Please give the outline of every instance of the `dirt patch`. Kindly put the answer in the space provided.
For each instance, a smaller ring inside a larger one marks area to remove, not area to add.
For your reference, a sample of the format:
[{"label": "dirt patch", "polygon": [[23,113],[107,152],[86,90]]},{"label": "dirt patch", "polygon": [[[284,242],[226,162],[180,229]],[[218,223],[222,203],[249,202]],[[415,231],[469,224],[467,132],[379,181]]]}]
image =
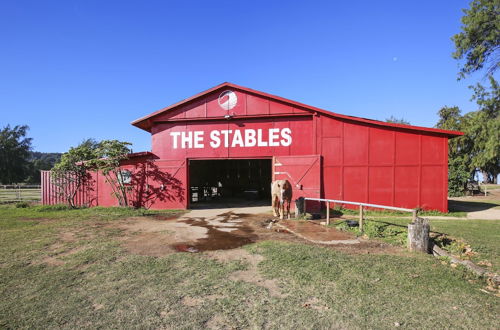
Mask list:
[{"label": "dirt patch", "polygon": [[252,254],[243,249],[239,248],[240,249],[235,249],[223,251],[215,251],[206,253],[207,256],[222,262],[236,261],[237,260],[247,262],[249,266],[247,270],[238,271],[230,274],[229,279],[235,281],[241,281],[254,284],[267,289],[270,295],[276,297],[284,297],[276,280],[264,279],[258,270],[258,264],[265,259],[263,256],[256,254]]},{"label": "dirt patch", "polygon": [[175,245],[176,250],[182,252],[191,252],[219,250],[233,249],[256,241],[257,237],[251,227],[243,223],[243,219],[246,215],[239,215],[231,213],[227,213],[211,219],[189,219],[180,221],[193,226],[207,229],[206,237],[200,238],[191,244],[183,243]]},{"label": "dirt patch", "polygon": [[[292,242],[321,246],[326,246],[307,241],[292,234],[285,229],[275,226],[268,230],[268,225],[272,218],[269,214],[259,214],[224,212],[212,217],[204,218],[201,212],[197,210],[198,217],[187,218],[186,216],[179,218],[158,219],[149,217],[134,217],[121,222],[112,224],[113,228],[119,228],[124,231],[122,239],[124,247],[133,254],[152,256],[162,256],[177,252],[195,253],[205,251],[227,250],[236,249],[247,244],[262,241],[270,240]],[[359,244],[347,246],[341,244],[331,246],[331,248],[357,254],[366,253],[400,254],[402,249],[374,241],[366,241],[360,240]]]},{"label": "dirt patch", "polygon": [[72,242],[76,241],[75,234],[74,232],[62,232],[60,235],[60,239],[64,242]]},{"label": "dirt patch", "polygon": [[125,238],[124,246],[128,252],[138,255],[151,256],[159,257],[164,256],[176,252],[176,251],[168,242],[171,238],[169,234],[155,233],[144,233],[134,236]]},{"label": "dirt patch", "polygon": [[311,297],[313,298],[309,298],[303,305],[303,307],[318,310],[327,310],[331,308],[325,305],[321,300],[315,297]]},{"label": "dirt patch", "polygon": [[54,255],[48,256],[44,258],[39,262],[35,262],[34,264],[39,264],[41,263],[46,264],[52,266],[60,266],[65,264],[65,261],[64,261],[60,259],[59,258],[71,255],[87,249],[87,247],[78,247],[76,248],[70,249],[61,253],[58,253]]},{"label": "dirt patch", "polygon": [[310,221],[282,220],[276,225],[293,233],[297,236],[312,242],[328,245],[343,244],[359,244],[359,240],[355,238],[352,234],[338,230],[339,229],[327,227]]},{"label": "dirt patch", "polygon": [[42,259],[41,262],[37,262],[34,264],[38,264],[42,263],[51,266],[61,266],[65,264],[65,262],[61,260],[54,257],[49,256]]},{"label": "dirt patch", "polygon": [[232,327],[228,325],[229,322],[222,316],[217,314],[213,316],[206,323],[206,328],[211,329],[234,329],[233,325]]},{"label": "dirt patch", "polygon": [[449,198],[449,206],[450,210],[467,212],[467,219],[500,220],[500,209],[498,203],[500,200],[500,189],[493,190],[488,190],[488,196],[480,195],[459,197]]}]

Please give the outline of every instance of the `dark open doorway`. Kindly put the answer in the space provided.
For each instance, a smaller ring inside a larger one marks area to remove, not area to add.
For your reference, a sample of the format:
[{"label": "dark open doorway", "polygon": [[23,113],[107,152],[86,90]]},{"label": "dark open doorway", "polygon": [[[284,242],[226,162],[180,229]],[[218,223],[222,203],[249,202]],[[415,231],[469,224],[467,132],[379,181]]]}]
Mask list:
[{"label": "dark open doorway", "polygon": [[190,208],[205,207],[214,207],[222,203],[226,204],[245,205],[270,205],[272,173],[271,172],[271,159],[223,159],[219,160],[189,160]]}]

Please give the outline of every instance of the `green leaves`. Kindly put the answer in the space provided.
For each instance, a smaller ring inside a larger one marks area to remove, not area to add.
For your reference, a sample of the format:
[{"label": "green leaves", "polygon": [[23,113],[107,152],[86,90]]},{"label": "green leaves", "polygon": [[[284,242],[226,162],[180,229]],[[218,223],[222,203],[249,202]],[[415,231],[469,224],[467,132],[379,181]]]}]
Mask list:
[{"label": "green leaves", "polygon": [[0,130],[0,183],[6,184],[17,183],[23,181],[29,169],[29,153],[31,149],[31,143],[32,139],[25,137],[29,128],[27,125],[11,127],[8,125]]},{"label": "green leaves", "polygon": [[461,68],[459,74],[459,80],[470,74],[486,67],[487,74],[491,74],[497,70],[500,65],[499,61],[500,57],[498,53],[500,48],[500,0],[473,0],[470,5],[470,9],[465,9],[462,19],[462,31],[451,38],[455,44],[455,52],[452,54],[453,58],[460,60],[465,59],[465,62]]},{"label": "green leaves", "polygon": [[476,170],[482,171],[489,179],[495,179],[500,172],[500,87],[494,79],[490,77],[491,88],[487,89],[479,84],[472,87],[474,93],[472,100],[476,101],[479,107],[478,111],[468,113],[462,116],[458,107],[443,107],[438,113],[440,118],[436,126],[443,129],[464,131],[464,136],[449,140],[449,195],[454,196],[464,195],[466,181],[473,176]]},{"label": "green leaves", "polygon": [[118,199],[120,206],[128,206],[127,191],[130,189],[118,178],[121,178],[120,165],[130,152],[129,147],[131,143],[114,140],[104,140],[99,143],[92,139],[87,139],[78,146],[70,148],[70,150],[62,156],[61,160],[55,166],[52,172],[52,183],[58,187],[59,194],[65,198],[70,206],[75,207],[75,197],[77,192],[86,186],[88,187],[93,185],[93,180],[90,172],[94,170],[102,172],[112,189],[112,194]]},{"label": "green leaves", "polygon": [[115,140],[102,140],[99,144],[96,150],[97,156],[92,162],[96,169],[101,172],[105,177],[107,182],[111,187],[113,196],[117,198],[120,206],[129,206],[128,192],[133,188],[125,183],[123,179],[120,167],[122,161],[126,159],[130,151],[129,147],[132,143]]}]

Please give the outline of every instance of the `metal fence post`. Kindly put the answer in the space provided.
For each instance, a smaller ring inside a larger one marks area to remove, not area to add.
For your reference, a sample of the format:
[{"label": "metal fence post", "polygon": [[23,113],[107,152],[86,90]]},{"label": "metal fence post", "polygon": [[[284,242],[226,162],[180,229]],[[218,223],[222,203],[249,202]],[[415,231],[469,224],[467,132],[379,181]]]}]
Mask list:
[{"label": "metal fence post", "polygon": [[363,220],[364,214],[363,209],[363,205],[359,205],[359,228],[362,233],[363,229]]},{"label": "metal fence post", "polygon": [[327,207],[326,212],[326,224],[329,225],[330,223],[330,203],[328,200],[326,206]]}]

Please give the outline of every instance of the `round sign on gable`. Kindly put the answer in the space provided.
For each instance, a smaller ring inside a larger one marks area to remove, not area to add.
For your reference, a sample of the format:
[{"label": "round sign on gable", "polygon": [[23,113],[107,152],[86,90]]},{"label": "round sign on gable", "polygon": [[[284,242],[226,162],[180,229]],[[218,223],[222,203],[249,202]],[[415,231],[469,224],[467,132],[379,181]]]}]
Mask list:
[{"label": "round sign on gable", "polygon": [[232,109],[236,106],[237,102],[237,94],[230,90],[226,90],[219,95],[218,102],[219,106],[223,109],[227,111]]}]

